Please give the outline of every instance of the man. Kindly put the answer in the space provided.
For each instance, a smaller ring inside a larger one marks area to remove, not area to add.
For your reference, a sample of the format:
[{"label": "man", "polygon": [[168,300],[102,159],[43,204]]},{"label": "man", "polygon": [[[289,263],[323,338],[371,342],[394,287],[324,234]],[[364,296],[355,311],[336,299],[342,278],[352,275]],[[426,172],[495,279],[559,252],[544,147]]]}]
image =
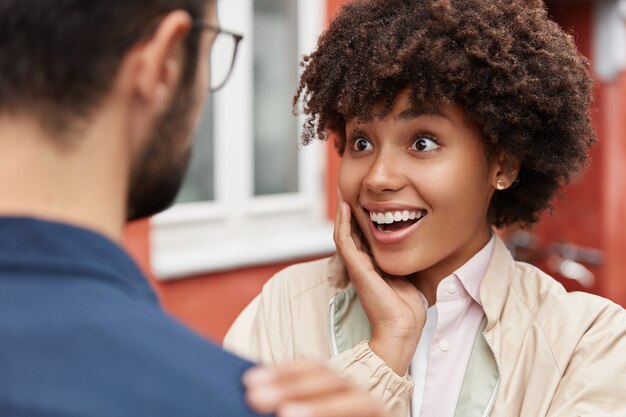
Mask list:
[{"label": "man", "polygon": [[[135,264],[118,245],[126,220],[148,216],[170,205],[178,189],[188,160],[192,136],[210,79],[208,58],[215,36],[231,36],[218,29],[215,0],[126,0],[120,3],[101,0],[2,0],[0,9],[0,416],[153,416],[255,416],[244,400],[242,375],[251,365],[198,337],[161,312],[151,289]],[[247,402],[258,412],[292,416],[380,416],[380,405],[321,366],[304,364],[278,370],[258,369],[246,373]]]}]

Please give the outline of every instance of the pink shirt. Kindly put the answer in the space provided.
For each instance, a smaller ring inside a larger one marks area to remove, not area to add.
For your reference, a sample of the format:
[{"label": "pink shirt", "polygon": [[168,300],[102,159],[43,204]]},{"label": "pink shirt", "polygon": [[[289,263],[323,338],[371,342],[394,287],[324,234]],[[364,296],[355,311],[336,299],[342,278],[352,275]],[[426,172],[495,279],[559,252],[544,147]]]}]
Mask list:
[{"label": "pink shirt", "polygon": [[428,308],[426,323],[411,365],[411,374],[415,382],[415,388],[412,400],[412,417],[453,417],[466,370],[477,333],[484,316],[479,293],[481,281],[486,271],[495,243],[493,236],[486,246],[455,272],[440,282],[437,289],[436,304]]}]

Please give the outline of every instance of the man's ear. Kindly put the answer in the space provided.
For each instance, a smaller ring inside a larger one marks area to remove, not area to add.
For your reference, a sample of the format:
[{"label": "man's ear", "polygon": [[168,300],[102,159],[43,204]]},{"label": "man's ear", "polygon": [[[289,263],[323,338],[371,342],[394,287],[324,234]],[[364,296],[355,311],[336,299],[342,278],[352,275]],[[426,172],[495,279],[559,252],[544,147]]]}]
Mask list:
[{"label": "man's ear", "polygon": [[182,75],[185,63],[185,41],[192,27],[192,18],[186,11],[176,10],[164,16],[151,36],[138,42],[129,51],[123,61],[121,71],[125,72],[125,81],[132,95],[139,98],[143,105],[147,106],[153,114],[161,114],[167,109],[178,86]]}]

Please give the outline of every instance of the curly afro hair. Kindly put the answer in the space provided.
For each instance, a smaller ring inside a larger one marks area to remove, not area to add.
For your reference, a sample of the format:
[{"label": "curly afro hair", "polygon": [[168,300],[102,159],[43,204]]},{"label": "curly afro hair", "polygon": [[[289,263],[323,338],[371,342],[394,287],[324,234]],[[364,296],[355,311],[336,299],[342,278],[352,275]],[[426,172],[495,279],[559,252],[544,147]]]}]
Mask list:
[{"label": "curly afro hair", "polygon": [[588,71],[588,62],[577,50],[572,38],[551,21],[541,0],[356,0],[345,5],[318,42],[316,51],[302,60],[304,69],[294,101],[295,108],[301,99],[306,118],[302,139],[304,145],[317,138],[326,141],[328,132],[336,133],[336,147],[341,155],[345,147],[345,123],[355,118],[364,121],[386,116],[400,93],[409,88],[411,104],[417,107],[420,103],[459,104],[464,110],[466,119],[481,126],[486,154],[491,157],[500,151],[521,162],[520,174],[511,188],[494,193],[487,219],[497,227],[517,224],[525,227],[537,221],[540,213],[549,207],[554,194],[586,163],[588,147],[595,142],[589,112],[592,84]]}]

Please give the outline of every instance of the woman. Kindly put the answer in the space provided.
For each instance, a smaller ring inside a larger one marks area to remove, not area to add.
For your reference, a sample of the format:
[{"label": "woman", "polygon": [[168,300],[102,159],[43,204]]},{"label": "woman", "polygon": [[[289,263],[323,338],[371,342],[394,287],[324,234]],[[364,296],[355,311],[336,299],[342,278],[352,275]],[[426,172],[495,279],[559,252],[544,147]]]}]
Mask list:
[{"label": "woman", "polygon": [[224,344],[242,355],[270,364],[302,358],[323,359],[382,398],[394,416],[539,416],[626,415],[626,313],[619,306],[598,297],[567,292],[556,281],[531,265],[515,262],[492,228],[513,225],[529,226],[536,221],[556,193],[586,161],[586,152],[595,140],[588,113],[592,87],[586,63],[570,37],[551,21],[539,0],[364,0],[346,5],[319,41],[317,50],[307,58],[296,99],[301,99],[308,118],[303,135],[304,143],[333,134],[342,159],[339,175],[341,199],[334,232],[338,255],[329,259],[293,266],[275,275],[235,322]]}]

